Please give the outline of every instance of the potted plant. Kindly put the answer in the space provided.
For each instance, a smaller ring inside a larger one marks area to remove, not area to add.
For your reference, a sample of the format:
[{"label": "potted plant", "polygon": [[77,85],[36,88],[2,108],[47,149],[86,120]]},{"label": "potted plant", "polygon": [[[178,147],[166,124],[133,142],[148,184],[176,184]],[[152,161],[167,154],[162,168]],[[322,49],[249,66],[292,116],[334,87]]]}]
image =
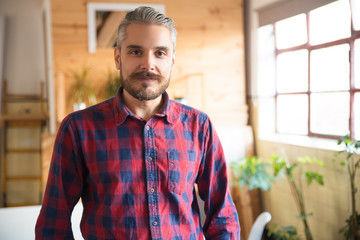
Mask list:
[{"label": "potted plant", "polygon": [[[303,222],[305,234],[307,240],[313,240],[307,219],[307,218],[313,214],[306,212],[301,185],[294,176],[294,170],[298,168],[300,178],[305,176],[308,185],[314,181],[321,185],[324,184],[322,176],[316,172],[303,170],[303,166],[306,164],[316,164],[320,166],[324,166],[324,163],[316,158],[304,157],[299,157],[295,163],[290,164],[288,159],[273,155],[268,161],[264,161],[255,156],[247,157],[242,159],[238,162],[231,163],[231,167],[233,174],[233,179],[238,185],[242,186],[247,185],[249,189],[255,189],[268,190],[271,188],[271,184],[277,179],[281,179],[285,176],[287,178],[300,214],[299,217]],[[270,235],[275,233],[279,236],[286,231],[291,231],[286,234],[292,234],[293,238],[290,239],[298,239],[297,233],[292,230],[293,226],[286,226],[278,231],[270,231]],[[274,239],[283,239],[274,237]]]},{"label": "potted plant", "polygon": [[347,240],[360,240],[360,214],[358,214],[356,207],[356,200],[357,188],[355,182],[356,172],[360,167],[360,141],[351,140],[347,134],[338,141],[338,145],[344,144],[344,150],[340,151],[335,154],[336,159],[340,158],[341,155],[345,155],[345,159],[339,163],[343,166],[347,168],[348,178],[349,182],[351,199],[351,214],[346,221],[346,225],[341,228],[339,232],[343,234]]},{"label": "potted plant", "polygon": [[302,166],[306,164],[315,164],[320,166],[324,166],[324,163],[316,158],[307,157],[299,157],[296,162],[291,164],[284,158],[277,156],[273,156],[271,159],[274,171],[274,176],[280,176],[280,174],[285,174],[291,188],[295,202],[299,211],[299,217],[302,221],[304,226],[304,230],[305,236],[307,240],[311,240],[313,239],[307,219],[308,217],[312,216],[312,213],[307,213],[306,211],[302,188],[301,187],[301,182],[296,181],[293,173],[296,168],[300,169],[299,170],[299,174],[300,178],[305,176],[308,186],[314,181],[320,185],[324,184],[322,175],[312,171],[304,171]]},{"label": "potted plant", "polygon": [[297,230],[295,227],[291,226],[283,226],[279,227],[278,225],[274,224],[273,224],[269,230],[266,235],[265,240],[301,240],[301,237],[298,235]]},{"label": "potted plant", "polygon": [[237,161],[231,162],[232,176],[234,185],[238,185],[240,187],[247,186],[249,190],[259,189],[266,191],[270,189],[273,182],[274,182],[275,178],[270,168],[271,167],[270,162],[265,162],[260,158],[256,156],[248,156]]},{"label": "potted plant", "polygon": [[88,75],[89,69],[84,67],[80,73],[73,71],[72,70],[72,75],[74,79],[74,81],[71,87],[69,94],[69,98],[73,100],[73,110],[75,111],[83,109],[86,107],[86,104],[92,105],[96,103],[96,97],[94,91],[94,90],[90,84],[88,79]]},{"label": "potted plant", "polygon": [[108,77],[106,84],[106,90],[107,98],[110,98],[115,96],[118,90],[121,85],[120,77],[118,73],[119,72],[114,73],[110,71],[109,70]]}]

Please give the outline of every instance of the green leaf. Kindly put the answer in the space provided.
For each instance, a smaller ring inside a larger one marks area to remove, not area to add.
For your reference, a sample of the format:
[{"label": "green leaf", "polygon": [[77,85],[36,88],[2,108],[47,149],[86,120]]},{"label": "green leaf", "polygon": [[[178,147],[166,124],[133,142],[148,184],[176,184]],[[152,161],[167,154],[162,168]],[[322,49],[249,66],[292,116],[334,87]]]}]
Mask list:
[{"label": "green leaf", "polygon": [[320,166],[323,167],[325,166],[325,163],[322,161],[319,160],[314,163]]},{"label": "green leaf", "polygon": [[309,214],[301,215],[297,216],[297,218],[302,219],[302,220],[307,218],[313,215],[313,213],[307,213]]},{"label": "green leaf", "polygon": [[320,166],[324,166],[325,165],[323,161],[321,161],[316,157],[312,158],[308,156],[304,156],[306,157],[298,157],[298,159],[297,159],[300,163],[305,164],[316,164]]},{"label": "green leaf", "polygon": [[307,172],[306,171],[305,175],[307,179],[307,184],[309,185],[311,184],[313,180],[317,182],[318,184],[323,185],[324,185],[323,178],[323,176],[315,172],[309,172],[311,171]]},{"label": "green leaf", "polygon": [[274,224],[270,227],[270,229],[267,235],[269,237],[272,239],[277,240],[300,240],[301,238],[298,234],[296,228],[292,226],[283,226],[279,228],[278,225]]},{"label": "green leaf", "polygon": [[307,156],[303,157],[298,157],[298,161],[304,164],[305,163],[314,163],[314,161],[311,157]]},{"label": "green leaf", "polygon": [[237,164],[232,164],[232,169],[239,177],[239,183],[241,187],[247,185],[250,190],[254,189],[269,190],[274,179],[273,173],[269,171],[269,163],[262,161],[262,159],[255,156],[249,156],[239,160]]}]

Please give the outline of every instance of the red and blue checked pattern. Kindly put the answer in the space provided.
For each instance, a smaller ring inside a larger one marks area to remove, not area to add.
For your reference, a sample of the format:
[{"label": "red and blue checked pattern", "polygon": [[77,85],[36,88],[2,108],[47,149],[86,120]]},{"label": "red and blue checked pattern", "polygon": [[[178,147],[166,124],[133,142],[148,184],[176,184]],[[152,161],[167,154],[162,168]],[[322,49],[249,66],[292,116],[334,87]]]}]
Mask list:
[{"label": "red and blue checked pattern", "polygon": [[[70,220],[72,209],[81,197],[84,209],[80,228],[85,239],[203,239],[203,234],[208,239],[240,239],[240,230],[237,213],[228,189],[227,171],[223,151],[217,135],[208,117],[203,113],[169,99],[168,95],[164,93],[165,104],[161,112],[153,117],[147,122],[133,115],[121,100],[122,89],[116,97],[84,110],[72,113],[63,120],[56,139],[43,205],[35,227],[36,239],[73,239]],[[194,184],[198,185],[199,195],[204,201],[206,217],[204,225],[201,227],[199,209],[195,193]]]}]

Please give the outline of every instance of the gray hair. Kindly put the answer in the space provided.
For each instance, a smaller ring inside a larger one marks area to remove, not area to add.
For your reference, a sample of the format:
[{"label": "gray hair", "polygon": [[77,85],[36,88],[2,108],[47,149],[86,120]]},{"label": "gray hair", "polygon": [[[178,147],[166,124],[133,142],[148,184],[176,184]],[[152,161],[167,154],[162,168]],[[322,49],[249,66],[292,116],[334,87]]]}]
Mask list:
[{"label": "gray hair", "polygon": [[155,10],[154,8],[145,6],[141,6],[132,11],[127,13],[124,19],[118,28],[117,46],[120,50],[121,43],[126,37],[126,30],[129,25],[134,24],[151,24],[160,25],[168,28],[171,34],[171,38],[173,45],[174,49],[175,49],[177,33],[172,19],[161,13]]}]

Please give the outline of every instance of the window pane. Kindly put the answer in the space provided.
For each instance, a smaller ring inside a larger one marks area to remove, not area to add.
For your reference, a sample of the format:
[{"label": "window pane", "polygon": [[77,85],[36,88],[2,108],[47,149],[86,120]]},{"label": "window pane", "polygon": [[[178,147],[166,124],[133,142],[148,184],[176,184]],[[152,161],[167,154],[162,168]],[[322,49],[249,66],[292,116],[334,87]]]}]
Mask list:
[{"label": "window pane", "polygon": [[277,128],[279,133],[299,134],[306,135],[308,132],[308,99],[307,95],[303,94],[296,95],[282,95],[278,96],[277,101]]},{"label": "window pane", "polygon": [[354,103],[354,114],[355,112],[354,121],[355,139],[359,141],[360,141],[360,108],[360,93],[355,93],[354,98],[355,96]]},{"label": "window pane", "polygon": [[309,32],[310,44],[314,45],[344,38],[349,37],[351,33],[351,19],[349,1],[347,0],[340,0],[314,10],[310,12],[309,21]]},{"label": "window pane", "polygon": [[352,19],[354,30],[360,30],[360,1],[358,0],[350,0],[350,4],[351,8]]},{"label": "window pane", "polygon": [[330,47],[312,51],[310,55],[310,87],[311,91],[320,91],[343,90],[349,90],[349,49],[350,49],[348,44],[338,45],[339,46]]},{"label": "window pane", "polygon": [[279,93],[288,92],[302,92],[307,91],[308,87],[308,51],[306,50],[297,51],[289,52],[278,55],[277,60],[277,89]]},{"label": "window pane", "polygon": [[353,64],[354,70],[355,84],[355,88],[360,88],[360,39],[356,39],[354,45],[354,66]]},{"label": "window pane", "polygon": [[262,87],[257,87],[258,95],[261,96],[274,96],[275,94],[275,51],[275,43],[273,31],[273,24],[258,28],[258,52],[257,50],[258,58],[258,62],[257,68],[258,80],[257,85]]},{"label": "window pane", "polygon": [[275,98],[273,97],[269,97],[263,98],[265,97],[261,97],[257,100],[258,108],[258,126],[259,134],[262,136],[266,136],[273,135],[275,131],[275,125],[276,127],[275,118],[276,120],[275,113]]},{"label": "window pane", "polygon": [[277,48],[281,49],[295,46],[299,45],[304,44],[307,42],[306,16],[305,14],[301,14],[296,16],[280,21],[275,24],[276,34],[276,40]]},{"label": "window pane", "polygon": [[310,105],[310,120],[311,132],[316,133],[322,134],[337,135],[341,136],[349,133],[349,93],[319,93],[317,94],[311,94]]}]

